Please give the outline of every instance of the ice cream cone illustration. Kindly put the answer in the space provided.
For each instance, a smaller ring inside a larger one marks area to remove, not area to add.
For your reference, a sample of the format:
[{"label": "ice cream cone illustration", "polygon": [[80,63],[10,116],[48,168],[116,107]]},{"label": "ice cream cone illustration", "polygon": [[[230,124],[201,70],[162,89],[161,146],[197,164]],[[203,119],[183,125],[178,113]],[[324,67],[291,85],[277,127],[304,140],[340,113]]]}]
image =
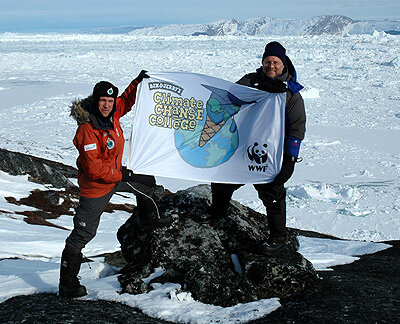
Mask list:
[{"label": "ice cream cone illustration", "polygon": [[[207,111],[207,115],[205,124],[201,132],[199,142],[199,146],[202,147],[214,136],[215,136],[225,124],[227,120],[231,118],[240,111],[242,105],[257,102],[255,101],[247,102],[242,100],[238,98],[228,91],[203,84],[203,86],[212,92],[208,101],[206,105]],[[231,126],[234,131],[236,127],[233,120],[233,124]]]},{"label": "ice cream cone illustration", "polygon": [[226,120],[221,122],[218,124],[214,123],[207,114],[206,121],[206,122],[200,136],[199,145],[201,147],[205,145],[223,126],[226,122]]}]

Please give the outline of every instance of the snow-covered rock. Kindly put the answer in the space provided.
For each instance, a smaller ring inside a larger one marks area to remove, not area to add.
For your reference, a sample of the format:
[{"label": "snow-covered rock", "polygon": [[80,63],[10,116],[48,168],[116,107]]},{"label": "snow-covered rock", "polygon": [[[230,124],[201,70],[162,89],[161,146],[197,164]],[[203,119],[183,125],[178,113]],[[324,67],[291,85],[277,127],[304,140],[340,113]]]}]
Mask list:
[{"label": "snow-covered rock", "polygon": [[[118,238],[121,243],[121,250],[128,264],[121,270],[122,274],[119,278],[123,291],[135,294],[149,292],[151,284],[171,282],[179,283],[185,293],[189,293],[196,300],[209,304],[224,306],[230,306],[240,303],[253,302],[264,298],[285,297],[299,292],[313,285],[317,276],[311,263],[296,251],[299,246],[296,236],[290,231],[288,241],[282,249],[268,254],[262,253],[260,246],[269,236],[269,230],[265,215],[256,212],[236,202],[231,203],[226,216],[206,224],[198,221],[200,215],[206,213],[206,207],[210,205],[211,193],[209,185],[199,185],[166,196],[157,202],[161,216],[171,216],[176,219],[171,226],[148,232],[139,231],[138,219],[140,215],[134,209],[133,216],[118,230]],[[142,280],[151,274],[152,269],[161,267],[166,271],[149,283]]]},{"label": "snow-covered rock", "polygon": [[358,34],[372,34],[374,30],[383,31],[393,34],[400,32],[400,20],[360,21],[355,21],[349,17],[338,15],[327,15],[303,19],[282,19],[266,17],[253,18],[242,21],[231,19],[202,24],[179,24],[160,26],[155,26],[140,28],[137,27],[128,34],[138,36],[138,35],[153,36],[198,36],[202,35],[211,36],[239,35],[258,36],[264,36],[275,35],[284,36],[307,35],[335,35]]}]

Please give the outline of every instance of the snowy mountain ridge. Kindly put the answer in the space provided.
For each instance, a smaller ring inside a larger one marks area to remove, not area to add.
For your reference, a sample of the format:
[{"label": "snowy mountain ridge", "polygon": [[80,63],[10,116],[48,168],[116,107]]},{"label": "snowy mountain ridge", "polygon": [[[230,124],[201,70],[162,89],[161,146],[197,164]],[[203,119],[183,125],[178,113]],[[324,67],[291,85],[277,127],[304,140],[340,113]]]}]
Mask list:
[{"label": "snowy mountain ridge", "polygon": [[229,35],[242,36],[260,36],[277,35],[284,36],[307,35],[322,35],[371,34],[375,31],[391,33],[396,34],[400,32],[400,20],[368,20],[356,21],[348,17],[339,15],[334,15],[330,16],[320,16],[307,19],[283,19],[264,17],[253,18],[242,21],[234,19],[222,20],[204,24],[178,24],[138,28],[129,32],[130,35],[155,36],[198,36],[202,35],[213,36],[224,36]]}]

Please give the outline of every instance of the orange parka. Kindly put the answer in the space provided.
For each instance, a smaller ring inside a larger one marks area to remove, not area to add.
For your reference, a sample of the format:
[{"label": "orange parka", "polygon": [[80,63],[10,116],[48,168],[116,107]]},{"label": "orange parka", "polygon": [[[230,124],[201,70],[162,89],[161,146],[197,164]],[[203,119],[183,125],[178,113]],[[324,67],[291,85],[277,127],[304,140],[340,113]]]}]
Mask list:
[{"label": "orange parka", "polygon": [[124,147],[124,138],[119,119],[131,110],[136,100],[136,91],[138,83],[134,79],[130,85],[126,88],[122,95],[116,98],[116,109],[112,119],[113,128],[109,127],[102,127],[97,121],[96,117],[90,113],[88,108],[92,100],[92,96],[83,100],[76,100],[72,103],[71,110],[71,114],[77,121],[79,125],[74,138],[73,143],[79,152],[79,156],[77,160],[79,189],[81,197],[94,198],[102,197],[111,191],[118,182],[122,180],[122,159]]}]

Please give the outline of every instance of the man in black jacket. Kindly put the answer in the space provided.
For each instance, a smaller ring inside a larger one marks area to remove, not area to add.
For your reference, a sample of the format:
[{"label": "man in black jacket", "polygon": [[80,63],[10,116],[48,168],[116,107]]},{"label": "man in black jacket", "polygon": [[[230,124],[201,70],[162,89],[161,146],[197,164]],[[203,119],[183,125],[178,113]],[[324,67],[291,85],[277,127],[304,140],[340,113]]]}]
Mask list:
[{"label": "man in black jacket", "polygon": [[[295,164],[298,160],[300,145],[302,140],[304,139],[306,118],[303,98],[301,96],[299,92],[303,87],[296,80],[296,71],[283,46],[277,42],[271,42],[266,45],[262,60],[262,66],[253,73],[247,74],[240,79],[237,83],[273,93],[286,93],[285,122],[285,134],[284,151],[282,167],[280,172],[271,183],[253,184],[266,209],[268,223],[270,230],[270,235],[268,240],[261,245],[261,250],[267,252],[278,250],[284,246],[287,240],[286,217],[286,190],[283,186],[293,174]],[[233,192],[244,184],[230,184],[212,183],[212,204],[209,209],[211,218],[217,219],[225,215],[229,205]]]}]

